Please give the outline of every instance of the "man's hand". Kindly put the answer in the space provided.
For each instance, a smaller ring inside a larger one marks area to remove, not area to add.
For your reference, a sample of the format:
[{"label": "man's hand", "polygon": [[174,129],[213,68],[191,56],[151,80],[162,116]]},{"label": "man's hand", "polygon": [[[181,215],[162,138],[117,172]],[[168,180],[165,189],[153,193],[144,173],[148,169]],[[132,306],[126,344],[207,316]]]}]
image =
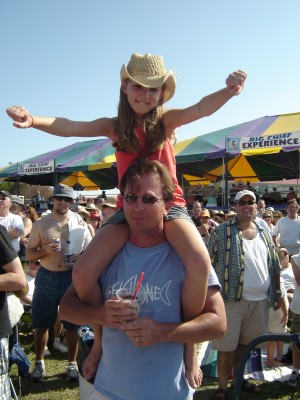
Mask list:
[{"label": "man's hand", "polygon": [[130,307],[132,303],[130,300],[120,300],[115,298],[111,298],[104,303],[100,309],[99,318],[92,322],[98,323],[105,326],[118,329],[123,325],[128,323],[136,318],[136,311],[131,309]]},{"label": "man's hand", "polygon": [[161,324],[147,317],[142,317],[135,320],[126,324],[121,326],[120,329],[124,331],[128,336],[134,345],[139,346],[150,346],[157,343],[162,342],[159,328]]}]

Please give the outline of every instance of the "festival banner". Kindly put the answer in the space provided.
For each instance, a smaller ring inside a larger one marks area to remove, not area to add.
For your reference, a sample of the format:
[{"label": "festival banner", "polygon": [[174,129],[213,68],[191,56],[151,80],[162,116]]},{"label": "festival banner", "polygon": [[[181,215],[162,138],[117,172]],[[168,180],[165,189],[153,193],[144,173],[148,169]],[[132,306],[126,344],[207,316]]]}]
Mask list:
[{"label": "festival banner", "polygon": [[229,154],[235,153],[233,154],[241,153],[244,151],[263,149],[267,149],[276,147],[285,148],[289,147],[294,148],[300,147],[300,131],[296,132],[292,132],[279,134],[253,137],[226,137],[225,143],[226,147],[226,152]]},{"label": "festival banner", "polygon": [[55,167],[54,160],[52,160],[48,162],[38,163],[27,163],[29,164],[23,163],[18,163],[18,175],[31,175],[45,173],[43,174],[52,173],[55,171]]}]

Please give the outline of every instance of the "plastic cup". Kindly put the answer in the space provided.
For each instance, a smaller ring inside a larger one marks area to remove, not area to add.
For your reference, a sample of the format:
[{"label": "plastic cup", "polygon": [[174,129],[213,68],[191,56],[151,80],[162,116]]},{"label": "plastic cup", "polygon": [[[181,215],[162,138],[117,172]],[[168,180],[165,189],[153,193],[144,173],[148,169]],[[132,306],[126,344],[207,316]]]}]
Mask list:
[{"label": "plastic cup", "polygon": [[141,305],[138,297],[134,297],[136,298],[133,300],[131,300],[135,289],[122,288],[118,290],[117,289],[116,295],[119,300],[130,300],[132,303],[130,307],[128,307],[136,312],[136,317],[138,317],[140,310]]}]

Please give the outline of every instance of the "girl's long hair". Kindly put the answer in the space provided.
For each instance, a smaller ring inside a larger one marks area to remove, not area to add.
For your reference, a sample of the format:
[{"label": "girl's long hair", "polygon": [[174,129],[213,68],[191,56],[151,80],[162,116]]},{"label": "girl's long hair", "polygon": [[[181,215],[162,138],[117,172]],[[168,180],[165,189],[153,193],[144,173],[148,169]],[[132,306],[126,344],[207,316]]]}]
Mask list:
[{"label": "girl's long hair", "polygon": [[[116,125],[118,142],[113,145],[119,150],[131,153],[137,153],[139,149],[139,144],[137,135],[135,130],[137,125],[134,113],[128,102],[127,96],[123,91],[121,86],[120,93],[120,99],[118,109],[118,115]],[[161,148],[166,140],[166,133],[163,124],[163,105],[162,107],[163,100],[160,99],[156,107],[146,114],[143,120],[143,124],[141,127],[146,133],[147,142],[146,145],[146,156],[156,151]]]}]

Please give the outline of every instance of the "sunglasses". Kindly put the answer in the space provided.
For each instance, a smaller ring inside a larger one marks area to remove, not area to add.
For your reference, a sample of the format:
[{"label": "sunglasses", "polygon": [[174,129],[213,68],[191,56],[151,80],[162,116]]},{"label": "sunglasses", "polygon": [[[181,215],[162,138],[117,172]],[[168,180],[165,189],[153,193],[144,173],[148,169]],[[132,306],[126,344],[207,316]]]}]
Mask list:
[{"label": "sunglasses", "polygon": [[279,218],[279,216],[277,215],[273,215],[273,218]]},{"label": "sunglasses", "polygon": [[72,202],[73,199],[68,197],[60,196],[53,196],[54,199],[58,201]]},{"label": "sunglasses", "polygon": [[263,216],[263,219],[270,218],[272,217],[269,215],[265,215],[267,216]]},{"label": "sunglasses", "polygon": [[4,200],[3,201],[7,199],[7,197],[0,197],[0,200]]},{"label": "sunglasses", "polygon": [[164,201],[164,199],[160,199],[154,196],[145,194],[146,195],[140,196],[138,196],[134,194],[130,193],[123,195],[124,200],[128,203],[132,204],[136,203],[138,198],[141,198],[142,203],[146,205],[154,205],[161,201]]},{"label": "sunglasses", "polygon": [[247,205],[251,205],[251,206],[255,204],[255,201],[253,200],[249,200],[247,201],[243,200],[239,200],[237,203],[241,206]]}]

